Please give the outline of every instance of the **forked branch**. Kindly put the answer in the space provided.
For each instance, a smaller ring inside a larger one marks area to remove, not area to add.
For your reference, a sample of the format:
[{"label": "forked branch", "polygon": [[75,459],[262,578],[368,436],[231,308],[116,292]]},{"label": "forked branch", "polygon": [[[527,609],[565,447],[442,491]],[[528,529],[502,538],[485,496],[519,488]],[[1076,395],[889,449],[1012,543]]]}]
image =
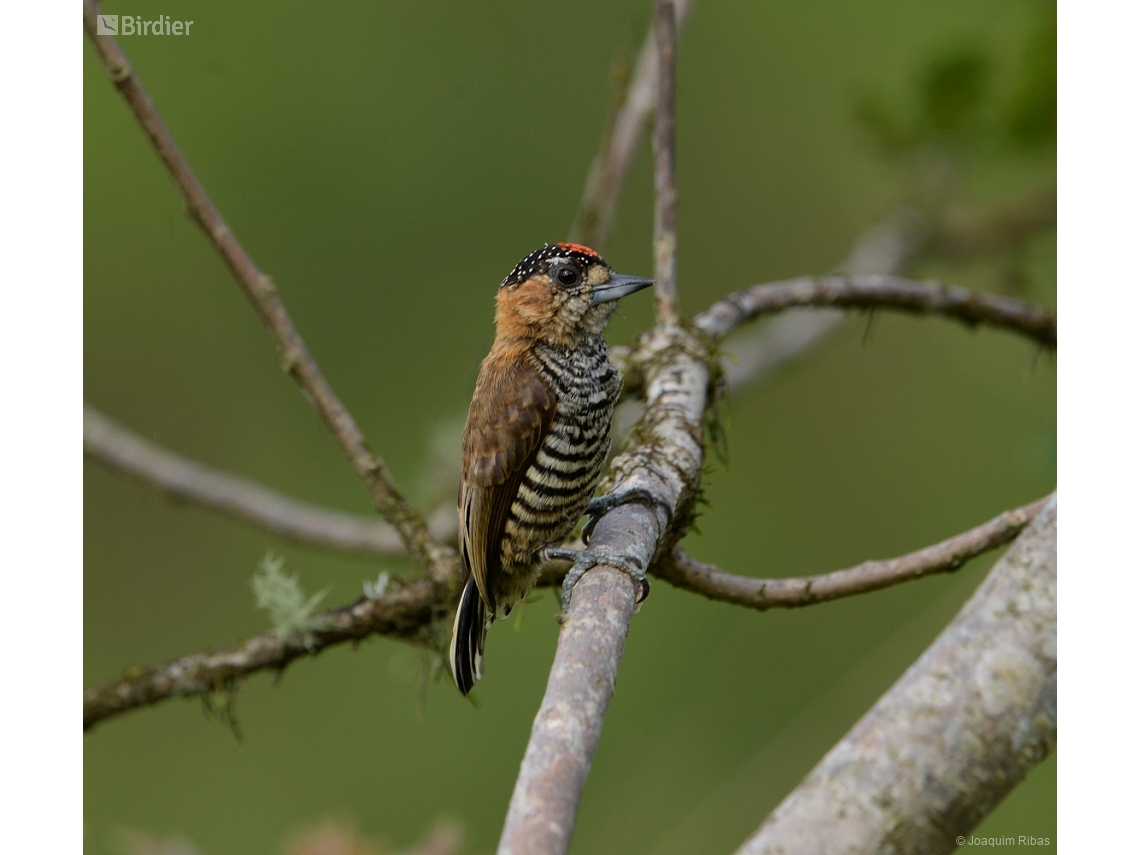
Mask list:
[{"label": "forked branch", "polygon": [[397,489],[383,460],[369,447],[355,421],[322,374],[286,310],[273,281],[259,269],[231,231],[185,159],[113,36],[97,34],[98,1],[84,0],[84,25],[111,79],[128,104],[183,196],[189,212],[215,246],[273,338],[281,355],[283,369],[294,378],[367,487],[377,511],[395,527],[406,550],[418,564],[440,579],[457,576],[453,551],[434,543],[423,520]]}]

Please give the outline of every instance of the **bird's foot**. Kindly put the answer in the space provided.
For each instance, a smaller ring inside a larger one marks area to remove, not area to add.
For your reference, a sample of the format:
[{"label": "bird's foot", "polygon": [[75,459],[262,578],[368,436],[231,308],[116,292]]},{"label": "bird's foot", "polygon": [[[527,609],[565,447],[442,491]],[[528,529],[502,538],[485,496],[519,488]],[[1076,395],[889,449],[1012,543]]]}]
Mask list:
[{"label": "bird's foot", "polygon": [[594,498],[588,504],[584,512],[588,519],[582,531],[582,539],[584,544],[588,544],[597,523],[607,512],[621,505],[634,503],[645,505],[656,511],[662,510],[666,521],[672,516],[672,510],[669,504],[645,488],[635,487],[629,489]]},{"label": "bird's foot", "polygon": [[595,566],[602,565],[614,567],[626,573],[634,580],[638,587],[636,602],[638,605],[648,597],[650,587],[645,569],[640,562],[623,554],[601,549],[576,550],[557,547],[549,547],[542,551],[546,560],[566,560],[574,562],[563,581],[562,604],[562,616],[568,615],[573,587],[586,572]]}]

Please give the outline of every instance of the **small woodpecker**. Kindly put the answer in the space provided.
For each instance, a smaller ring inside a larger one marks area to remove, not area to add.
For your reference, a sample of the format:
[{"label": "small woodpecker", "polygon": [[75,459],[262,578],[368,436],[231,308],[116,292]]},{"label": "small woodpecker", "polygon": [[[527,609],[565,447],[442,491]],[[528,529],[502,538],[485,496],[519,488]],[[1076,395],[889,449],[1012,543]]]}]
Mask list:
[{"label": "small woodpecker", "polygon": [[622,377],[609,360],[603,331],[618,299],[653,284],[651,279],[617,274],[594,250],[577,244],[561,243],[541,247],[521,260],[499,286],[496,301],[496,339],[480,370],[466,423],[462,445],[463,473],[458,505],[460,550],[467,578],[454,624],[450,659],[457,686],[465,696],[482,675],[486,627],[526,597],[533,587],[546,550],[556,548],[570,534],[591,500],[608,455],[612,414],[622,387]]}]

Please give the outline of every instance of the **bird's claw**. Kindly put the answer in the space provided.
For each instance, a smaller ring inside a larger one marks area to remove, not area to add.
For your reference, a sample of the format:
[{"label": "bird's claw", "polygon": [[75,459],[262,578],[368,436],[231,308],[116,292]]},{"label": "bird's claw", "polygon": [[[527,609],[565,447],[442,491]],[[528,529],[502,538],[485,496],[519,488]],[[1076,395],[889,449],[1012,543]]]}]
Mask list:
[{"label": "bird's claw", "polygon": [[604,496],[596,497],[589,502],[584,512],[588,519],[582,531],[582,542],[588,545],[597,522],[609,511],[621,505],[635,503],[645,505],[655,510],[663,510],[666,519],[672,516],[672,510],[666,502],[645,488],[635,487],[623,491],[610,493]]},{"label": "bird's claw", "polygon": [[580,551],[568,550],[556,550],[562,553],[574,553],[574,563],[563,580],[562,601],[562,614],[568,616],[574,584],[589,570],[598,565],[611,566],[623,571],[637,583],[638,589],[636,603],[639,604],[647,598],[650,588],[645,569],[640,562],[625,555],[604,550],[589,549]]}]

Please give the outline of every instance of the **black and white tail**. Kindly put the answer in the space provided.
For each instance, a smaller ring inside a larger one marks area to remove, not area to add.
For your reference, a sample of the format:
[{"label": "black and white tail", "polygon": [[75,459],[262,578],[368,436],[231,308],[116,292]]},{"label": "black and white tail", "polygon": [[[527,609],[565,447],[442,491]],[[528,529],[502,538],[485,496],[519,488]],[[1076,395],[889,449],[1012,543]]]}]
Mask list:
[{"label": "black and white tail", "polygon": [[450,652],[451,666],[457,686],[463,695],[467,695],[483,674],[483,658],[486,627],[486,615],[485,606],[473,577],[468,577],[454,623]]}]

